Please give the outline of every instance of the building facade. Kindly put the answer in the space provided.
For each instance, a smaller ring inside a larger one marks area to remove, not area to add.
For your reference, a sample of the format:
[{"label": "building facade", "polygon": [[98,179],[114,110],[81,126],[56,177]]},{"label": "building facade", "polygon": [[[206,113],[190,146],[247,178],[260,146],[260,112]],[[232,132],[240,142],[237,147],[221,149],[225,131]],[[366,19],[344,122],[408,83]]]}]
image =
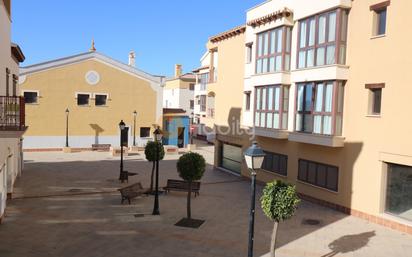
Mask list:
[{"label": "building facade", "polygon": [[12,198],[13,187],[17,177],[20,175],[23,167],[23,157],[21,145],[22,136],[26,130],[25,119],[25,110],[24,99],[19,96],[18,76],[19,70],[19,63],[24,61],[25,58],[19,46],[10,42],[11,34],[11,0],[2,0],[0,3],[0,93],[0,224],[4,216],[7,198]]},{"label": "building facade", "polygon": [[182,66],[176,63],[174,77],[167,79],[165,85],[163,92],[163,108],[169,108],[182,109],[186,111],[186,115],[191,115],[194,110],[194,95],[195,85],[196,79],[194,75],[190,73],[182,74]]},{"label": "building facade", "polygon": [[[110,144],[118,147],[120,134],[118,124],[122,120],[127,124],[129,145],[133,142],[134,132],[136,130],[136,146],[142,146],[151,139],[154,128],[158,124],[162,124],[162,97],[164,81],[163,77],[151,75],[134,67],[133,55],[129,55],[129,65],[124,64],[100,53],[96,52],[93,45],[90,51],[77,55],[21,68],[20,73],[21,94],[26,98],[26,114],[29,120],[29,128],[24,138],[24,148],[30,149],[43,148],[61,148],[65,146],[66,133],[68,129],[68,146],[76,148],[90,148],[94,144]],[[134,128],[134,115],[136,111],[136,127]]]},{"label": "building facade", "polygon": [[[408,1],[386,1],[372,0],[358,1],[344,0],[316,1],[294,0],[272,0],[248,10],[244,52],[246,56],[244,83],[243,125],[255,131],[255,139],[267,154],[262,169],[258,174],[258,179],[262,181],[281,179],[296,184],[298,191],[305,197],[374,222],[412,233],[412,140],[409,135],[412,130],[412,124],[408,119],[408,97],[412,92],[409,78],[405,75],[411,60],[403,49],[407,49],[409,34],[404,30],[412,21],[408,13],[412,3]],[[248,172],[243,162],[242,174],[248,176]]]}]

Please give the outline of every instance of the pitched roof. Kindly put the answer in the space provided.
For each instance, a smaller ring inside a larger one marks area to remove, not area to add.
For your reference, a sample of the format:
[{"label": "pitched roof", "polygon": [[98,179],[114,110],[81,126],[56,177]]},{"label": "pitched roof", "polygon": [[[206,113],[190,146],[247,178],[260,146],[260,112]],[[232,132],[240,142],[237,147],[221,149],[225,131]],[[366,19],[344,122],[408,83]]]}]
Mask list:
[{"label": "pitched roof", "polygon": [[20,68],[20,75],[25,75],[50,69],[64,66],[85,61],[87,60],[94,59],[98,60],[113,66],[124,71],[153,82],[158,83],[164,83],[164,76],[153,75],[136,68],[123,63],[105,55],[94,51],[93,51],[83,53],[66,57],[48,61]]},{"label": "pitched roof", "polygon": [[213,43],[215,43],[232,37],[240,34],[244,33],[246,29],[246,27],[245,25],[241,25],[241,26],[236,27],[226,31],[214,36],[210,37],[209,40]]},{"label": "pitched roof", "polygon": [[193,80],[193,82],[196,78],[196,76],[192,73],[186,73],[178,77],[171,77],[166,79],[166,81],[170,81],[174,80],[179,79],[186,81],[190,81],[189,82]]},{"label": "pitched roof", "polygon": [[248,26],[252,26],[253,28],[270,22],[283,17],[288,17],[293,14],[293,11],[289,9],[286,7],[283,8],[283,9],[273,12],[265,16],[258,18],[252,20],[248,22],[247,23]]},{"label": "pitched roof", "polygon": [[25,57],[19,45],[15,43],[11,43],[11,52],[14,57],[15,57],[18,62],[23,62],[25,59]]}]

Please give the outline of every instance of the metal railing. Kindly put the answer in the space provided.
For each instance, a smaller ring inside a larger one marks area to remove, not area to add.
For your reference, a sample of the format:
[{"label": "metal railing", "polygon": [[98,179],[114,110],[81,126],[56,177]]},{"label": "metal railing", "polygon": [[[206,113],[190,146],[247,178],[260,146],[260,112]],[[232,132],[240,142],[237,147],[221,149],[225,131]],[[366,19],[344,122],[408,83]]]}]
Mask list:
[{"label": "metal railing", "polygon": [[24,130],[26,126],[25,125],[25,105],[24,98],[19,96],[0,96],[0,130],[4,131],[13,130]]}]

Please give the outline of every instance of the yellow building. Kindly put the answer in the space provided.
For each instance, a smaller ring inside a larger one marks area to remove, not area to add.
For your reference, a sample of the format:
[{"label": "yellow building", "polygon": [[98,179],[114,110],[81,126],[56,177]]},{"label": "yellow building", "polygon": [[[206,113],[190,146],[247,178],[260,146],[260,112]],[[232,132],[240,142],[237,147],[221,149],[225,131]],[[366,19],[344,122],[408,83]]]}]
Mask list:
[{"label": "yellow building", "polygon": [[[134,131],[136,131],[136,145],[143,145],[152,135],[154,124],[162,124],[162,89],[164,82],[164,78],[159,76],[153,76],[134,67],[134,53],[129,54],[129,66],[95,51],[93,43],[91,50],[85,53],[21,68],[20,75],[21,93],[26,101],[26,112],[29,128],[24,138],[24,148],[28,149],[47,148],[63,148],[66,143],[66,119],[68,119],[68,146],[76,148],[89,148],[94,144],[110,144],[115,147],[119,145],[119,122],[123,119],[129,128],[128,135],[129,146],[133,143]],[[136,114],[136,127],[133,128],[135,110]]]},{"label": "yellow building", "polygon": [[[233,29],[210,38],[207,45],[208,51],[202,58],[200,68],[196,70],[198,77],[204,77],[202,91],[194,93],[203,97],[197,117],[206,128],[214,128],[215,140],[215,166],[245,176],[249,175],[242,153],[255,140],[267,152],[264,163],[256,178],[261,181],[280,179],[295,184],[302,197],[373,222],[406,232],[412,233],[412,142],[411,138],[412,124],[409,119],[409,97],[412,93],[407,70],[411,63],[407,46],[410,35],[406,32],[411,20],[409,12],[412,7],[411,1],[291,0],[268,0],[247,11],[246,26]],[[231,121],[241,119],[240,130],[234,131],[239,126],[231,126]],[[227,126],[231,129],[225,131],[217,129]],[[213,115],[209,114],[208,109],[214,109]]]}]

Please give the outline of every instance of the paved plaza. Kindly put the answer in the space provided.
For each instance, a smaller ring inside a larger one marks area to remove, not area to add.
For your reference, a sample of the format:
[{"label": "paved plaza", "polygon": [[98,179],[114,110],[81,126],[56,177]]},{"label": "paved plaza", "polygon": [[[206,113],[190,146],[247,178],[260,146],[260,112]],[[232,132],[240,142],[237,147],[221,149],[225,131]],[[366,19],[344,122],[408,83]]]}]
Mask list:
[{"label": "paved plaza", "polygon": [[[193,198],[192,205],[192,217],[207,220],[199,229],[182,228],[173,225],[186,215],[186,194],[177,192],[160,196],[160,216],[152,216],[153,196],[147,196],[135,199],[130,204],[120,205],[120,195],[116,190],[122,186],[117,180],[119,171],[119,158],[110,156],[108,152],[82,152],[66,154],[58,152],[25,153],[25,165],[23,175],[17,182],[13,200],[8,205],[4,222],[0,227],[0,257],[29,257],[33,256],[46,257],[98,257],[102,256],[121,257],[137,256],[146,257],[233,257],[247,256],[249,194],[249,181],[214,169],[212,165],[213,155],[213,146],[204,145],[197,150],[207,158],[208,167],[203,179],[199,197]],[[412,256],[412,236],[396,231],[307,202],[303,201],[293,219],[281,224],[278,234],[278,256],[311,257],[352,256],[367,257]],[[263,214],[257,200],[257,207],[255,231],[255,256],[265,255],[269,249],[272,224]],[[125,157],[125,169],[139,174],[130,178],[129,184],[140,180],[145,187],[149,187],[151,164],[144,160],[144,153],[139,153]],[[168,178],[178,178],[175,165],[178,155],[168,155],[160,164],[160,185],[164,186]],[[303,219],[319,219],[320,225],[302,225]],[[263,187],[258,186],[257,190],[259,195]]]}]

